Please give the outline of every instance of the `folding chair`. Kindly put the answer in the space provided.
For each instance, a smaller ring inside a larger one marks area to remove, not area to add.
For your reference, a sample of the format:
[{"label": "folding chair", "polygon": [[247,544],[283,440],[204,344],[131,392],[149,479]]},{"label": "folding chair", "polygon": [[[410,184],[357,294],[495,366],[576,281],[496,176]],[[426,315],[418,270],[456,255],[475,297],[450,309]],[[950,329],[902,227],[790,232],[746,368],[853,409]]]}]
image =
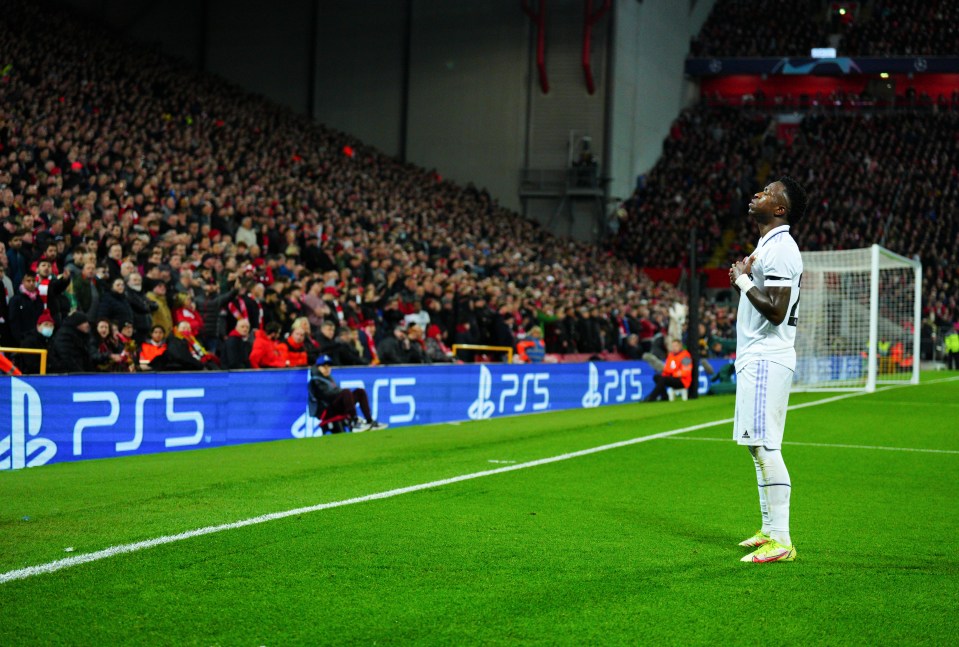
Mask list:
[{"label": "folding chair", "polygon": [[352,431],[352,427],[350,423],[350,416],[346,414],[333,415],[329,415],[325,408],[317,417],[319,421],[319,426],[323,431],[324,435],[340,433],[348,433]]}]

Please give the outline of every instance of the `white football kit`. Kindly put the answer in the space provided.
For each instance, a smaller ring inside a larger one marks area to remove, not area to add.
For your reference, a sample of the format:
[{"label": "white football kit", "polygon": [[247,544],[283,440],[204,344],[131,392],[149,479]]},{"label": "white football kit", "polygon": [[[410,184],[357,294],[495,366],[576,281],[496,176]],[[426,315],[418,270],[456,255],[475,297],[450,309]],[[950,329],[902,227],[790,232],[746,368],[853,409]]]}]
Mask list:
[{"label": "white football kit", "polygon": [[769,449],[781,449],[788,399],[796,364],[795,341],[803,264],[798,246],[790,234],[788,224],[773,229],[760,239],[753,255],[750,278],[757,287],[791,287],[790,301],[784,321],[777,326],[764,317],[751,303],[744,292],[740,296],[737,318],[737,353],[735,363],[737,378],[734,437],[739,444],[765,447]]}]

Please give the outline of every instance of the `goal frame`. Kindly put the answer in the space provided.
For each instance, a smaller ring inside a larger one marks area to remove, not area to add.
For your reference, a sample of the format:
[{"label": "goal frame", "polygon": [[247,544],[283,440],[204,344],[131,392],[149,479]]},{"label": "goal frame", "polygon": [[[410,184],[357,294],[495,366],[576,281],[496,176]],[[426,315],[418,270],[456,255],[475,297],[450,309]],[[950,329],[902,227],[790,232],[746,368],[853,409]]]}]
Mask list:
[{"label": "goal frame", "polygon": [[[909,258],[891,251],[877,244],[873,244],[868,249],[803,252],[804,272],[815,271],[838,274],[849,273],[869,274],[868,339],[865,355],[865,382],[852,385],[835,383],[843,380],[818,382],[805,381],[794,383],[792,392],[821,392],[832,391],[843,392],[856,391],[875,392],[879,385],[890,384],[918,384],[920,368],[920,346],[922,307],[922,264],[918,258]],[[884,379],[879,373],[880,311],[880,288],[881,270],[897,268],[913,272],[912,310],[910,319],[912,326],[912,364],[909,379]],[[820,266],[813,271],[810,267],[811,254],[820,262],[831,255],[847,254],[868,252],[868,268],[864,262],[854,267],[842,267],[842,261],[837,262],[835,269]],[[799,308],[799,334],[802,334],[803,310],[801,302]],[[802,344],[797,343],[797,354]],[[821,334],[830,334],[828,329]],[[799,293],[802,299],[802,286]],[[798,360],[802,361],[801,353]]]}]

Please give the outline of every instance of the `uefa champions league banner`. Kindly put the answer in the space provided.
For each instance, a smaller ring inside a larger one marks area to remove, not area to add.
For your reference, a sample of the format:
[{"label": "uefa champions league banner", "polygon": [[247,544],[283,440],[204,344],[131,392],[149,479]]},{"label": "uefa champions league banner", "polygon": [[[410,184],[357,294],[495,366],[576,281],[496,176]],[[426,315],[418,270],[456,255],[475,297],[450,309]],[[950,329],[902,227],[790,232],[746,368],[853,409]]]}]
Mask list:
[{"label": "uefa champions league banner", "polygon": [[[271,371],[45,376],[14,378],[0,382],[0,471],[56,463],[316,436],[323,433],[306,410],[309,371],[298,369]],[[336,368],[333,375],[343,388],[366,388],[374,418],[394,426],[486,419],[504,416],[636,402],[652,391],[654,370],[644,362],[594,362],[579,364],[502,365],[489,364],[358,368]],[[700,371],[700,393],[707,393],[709,382]],[[717,372],[728,361],[712,361]]]}]

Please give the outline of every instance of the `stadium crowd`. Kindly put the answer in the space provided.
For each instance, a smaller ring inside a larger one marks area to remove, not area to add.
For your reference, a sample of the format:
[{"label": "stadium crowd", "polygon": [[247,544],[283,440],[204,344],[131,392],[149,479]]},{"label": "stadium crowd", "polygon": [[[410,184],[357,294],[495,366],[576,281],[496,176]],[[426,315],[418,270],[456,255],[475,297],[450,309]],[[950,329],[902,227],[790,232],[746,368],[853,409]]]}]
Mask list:
[{"label": "stadium crowd", "polygon": [[669,260],[662,250],[662,222],[679,222],[685,230],[694,220],[711,241],[729,240],[725,255],[712,259],[721,266],[748,253],[755,234],[750,223],[741,217],[755,189],[767,182],[769,168],[804,180],[810,200],[806,219],[795,227],[796,240],[804,250],[857,249],[877,242],[904,256],[919,255],[924,265],[923,297],[925,318],[936,328],[948,327],[959,320],[959,223],[955,218],[959,205],[959,112],[890,112],[867,115],[811,113],[805,116],[790,142],[775,137],[776,123],[766,114],[734,108],[701,104],[687,110],[677,119],[664,146],[664,155],[623,208],[617,234],[611,241],[611,249],[644,265],[663,265]]},{"label": "stadium crowd", "polygon": [[306,365],[323,352],[344,365],[452,360],[449,347],[458,342],[510,346],[537,327],[543,332],[546,352],[600,354],[636,346],[649,351],[657,334],[669,326],[670,308],[685,298],[673,285],[652,283],[637,267],[596,247],[555,238],[495,203],[485,191],[444,182],[436,173],[405,164],[211,77],[190,73],[160,56],[107,36],[101,29],[39,3],[13,1],[0,19],[0,255],[6,299],[0,299],[0,345],[49,349],[51,372],[255,368]]},{"label": "stadium crowd", "polygon": [[834,42],[839,56],[868,57],[954,55],[959,37],[959,5],[951,0],[863,0],[840,2],[833,0],[799,0],[792,2],[779,2],[775,0],[718,0],[699,34],[691,40],[690,57],[808,57],[812,48],[829,47]]},{"label": "stadium crowd", "polygon": [[[776,136],[775,122],[765,112],[704,103],[683,111],[670,130],[661,159],[618,212],[613,234],[604,248],[558,239],[497,204],[485,191],[441,180],[437,173],[406,164],[207,75],[197,75],[154,53],[106,36],[101,28],[40,4],[11,0],[0,22],[0,280],[0,345],[49,349],[51,372],[260,368],[309,365],[322,353],[342,364],[448,362],[454,343],[517,347],[529,362],[554,354],[665,356],[664,334],[679,335],[685,298],[673,284],[652,282],[638,267],[686,266],[688,231],[694,222],[700,231],[697,261],[724,264],[742,255],[756,235],[742,217],[751,195],[775,172],[793,174],[806,182],[812,206],[796,237],[806,249],[858,247],[877,240],[903,255],[919,254],[925,263],[925,315],[942,326],[959,318],[958,235],[954,218],[957,190],[957,113],[944,110],[869,115],[810,112],[788,144]],[[702,303],[699,342],[704,355],[727,355],[735,326],[735,307]],[[32,354],[14,358],[28,373],[40,370]],[[719,3],[714,14],[728,10],[758,3]]]}]

